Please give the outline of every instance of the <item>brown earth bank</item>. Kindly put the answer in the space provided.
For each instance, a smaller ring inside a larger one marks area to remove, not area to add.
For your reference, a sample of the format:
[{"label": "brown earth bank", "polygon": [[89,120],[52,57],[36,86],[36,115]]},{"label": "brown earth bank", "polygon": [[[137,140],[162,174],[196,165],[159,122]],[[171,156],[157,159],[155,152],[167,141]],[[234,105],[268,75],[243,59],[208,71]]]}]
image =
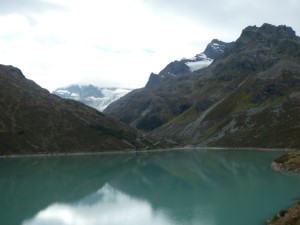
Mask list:
[{"label": "brown earth bank", "polygon": [[283,210],[278,213],[269,220],[267,221],[267,225],[299,225],[300,223],[300,202],[297,203],[297,204],[291,207],[287,210]]},{"label": "brown earth bank", "polygon": [[300,150],[298,150],[296,151],[290,152],[286,154],[275,160],[274,161],[271,166],[274,171],[285,172],[283,171],[298,172],[299,174],[300,170]]}]

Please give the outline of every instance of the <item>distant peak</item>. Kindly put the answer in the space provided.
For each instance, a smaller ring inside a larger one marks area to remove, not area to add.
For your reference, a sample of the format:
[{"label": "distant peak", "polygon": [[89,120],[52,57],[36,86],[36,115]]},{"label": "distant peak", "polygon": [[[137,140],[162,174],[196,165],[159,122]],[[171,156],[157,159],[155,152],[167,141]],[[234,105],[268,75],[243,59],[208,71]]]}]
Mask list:
[{"label": "distant peak", "polygon": [[0,64],[0,70],[6,70],[8,73],[9,74],[13,75],[18,77],[25,78],[25,77],[20,69],[11,65],[4,65]]},{"label": "distant peak", "polygon": [[226,44],[226,43],[218,39],[214,39],[209,43],[211,44],[215,43],[220,44]]},{"label": "distant peak", "polygon": [[296,32],[291,28],[293,27],[289,27],[285,25],[282,25],[276,26],[266,23],[264,23],[259,29],[262,31],[269,32],[271,31],[283,34],[286,34],[292,36],[296,36]]},{"label": "distant peak", "polygon": [[245,32],[257,32],[258,28],[255,24],[254,26],[248,26],[245,28],[244,28],[242,32],[244,33]]},{"label": "distant peak", "polygon": [[227,43],[217,39],[213,39],[207,46],[204,52],[204,54],[208,57],[212,59],[216,59],[220,57],[222,55],[226,48],[228,48],[233,43]]},{"label": "distant peak", "polygon": [[244,29],[243,29],[241,37],[251,37],[254,35],[261,34],[266,35],[270,35],[278,37],[283,37],[296,36],[296,33],[292,28],[285,25],[281,25],[277,26],[266,23],[264,23],[261,27],[253,26],[249,26]]}]

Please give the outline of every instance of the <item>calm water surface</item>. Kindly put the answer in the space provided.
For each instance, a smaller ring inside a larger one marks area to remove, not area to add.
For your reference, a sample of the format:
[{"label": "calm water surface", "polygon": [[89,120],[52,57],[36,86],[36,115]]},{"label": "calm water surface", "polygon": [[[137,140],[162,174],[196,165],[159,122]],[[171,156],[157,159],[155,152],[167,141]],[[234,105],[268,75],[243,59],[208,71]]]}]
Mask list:
[{"label": "calm water surface", "polygon": [[273,159],[283,154],[282,152],[242,151],[235,150],[225,151],[186,150],[182,151],[157,152],[133,154],[119,154],[88,156],[71,156],[0,159],[0,224],[7,225],[13,224],[34,225],[182,225],[249,225],[262,224],[276,212],[287,207],[300,199],[300,176],[295,174],[281,174],[270,171],[270,164]]}]

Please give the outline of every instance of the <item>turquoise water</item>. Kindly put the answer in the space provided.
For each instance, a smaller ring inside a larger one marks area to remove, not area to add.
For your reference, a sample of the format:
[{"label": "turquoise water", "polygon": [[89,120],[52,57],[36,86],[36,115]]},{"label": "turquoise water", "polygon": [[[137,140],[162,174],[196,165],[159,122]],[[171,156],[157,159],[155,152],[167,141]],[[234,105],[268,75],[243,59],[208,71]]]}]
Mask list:
[{"label": "turquoise water", "polygon": [[184,151],[152,152],[152,153],[75,156],[17,158],[0,159],[0,224],[7,225],[13,224],[34,225],[149,225],[245,225],[262,224],[275,213],[287,207],[300,199],[300,176],[296,174],[284,174],[272,172],[269,165],[273,159],[283,154],[282,152],[271,152],[236,150],[224,151],[186,150]]}]

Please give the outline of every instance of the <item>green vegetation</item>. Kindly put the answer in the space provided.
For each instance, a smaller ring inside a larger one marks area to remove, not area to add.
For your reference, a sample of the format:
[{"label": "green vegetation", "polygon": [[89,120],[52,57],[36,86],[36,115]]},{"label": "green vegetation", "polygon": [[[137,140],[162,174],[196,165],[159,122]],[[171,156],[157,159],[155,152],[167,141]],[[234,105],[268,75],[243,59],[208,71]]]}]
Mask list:
[{"label": "green vegetation", "polygon": [[165,122],[162,119],[157,116],[147,116],[147,115],[141,119],[137,125],[137,128],[141,130],[149,131],[153,130],[158,127],[162,125]]},{"label": "green vegetation", "polygon": [[238,99],[237,97],[236,102],[236,104],[232,112],[233,113],[237,113],[242,111],[245,110],[257,107],[260,104],[255,103],[252,101],[252,97],[250,93],[243,89],[239,91]]},{"label": "green vegetation", "polygon": [[175,123],[185,122],[188,121],[192,121],[196,119],[198,115],[198,112],[196,106],[192,106],[192,107],[184,112],[178,116],[175,117],[170,120],[167,124],[168,125]]},{"label": "green vegetation", "polygon": [[101,134],[105,135],[112,136],[119,139],[124,139],[132,143],[134,142],[137,137],[136,133],[128,131],[115,129],[110,128],[102,126],[103,125],[89,125],[93,128],[101,132]]},{"label": "green vegetation", "polygon": [[205,138],[208,138],[212,136],[223,129],[225,125],[227,125],[233,118],[229,116],[228,116],[218,123],[217,123],[212,127],[205,133]]}]

